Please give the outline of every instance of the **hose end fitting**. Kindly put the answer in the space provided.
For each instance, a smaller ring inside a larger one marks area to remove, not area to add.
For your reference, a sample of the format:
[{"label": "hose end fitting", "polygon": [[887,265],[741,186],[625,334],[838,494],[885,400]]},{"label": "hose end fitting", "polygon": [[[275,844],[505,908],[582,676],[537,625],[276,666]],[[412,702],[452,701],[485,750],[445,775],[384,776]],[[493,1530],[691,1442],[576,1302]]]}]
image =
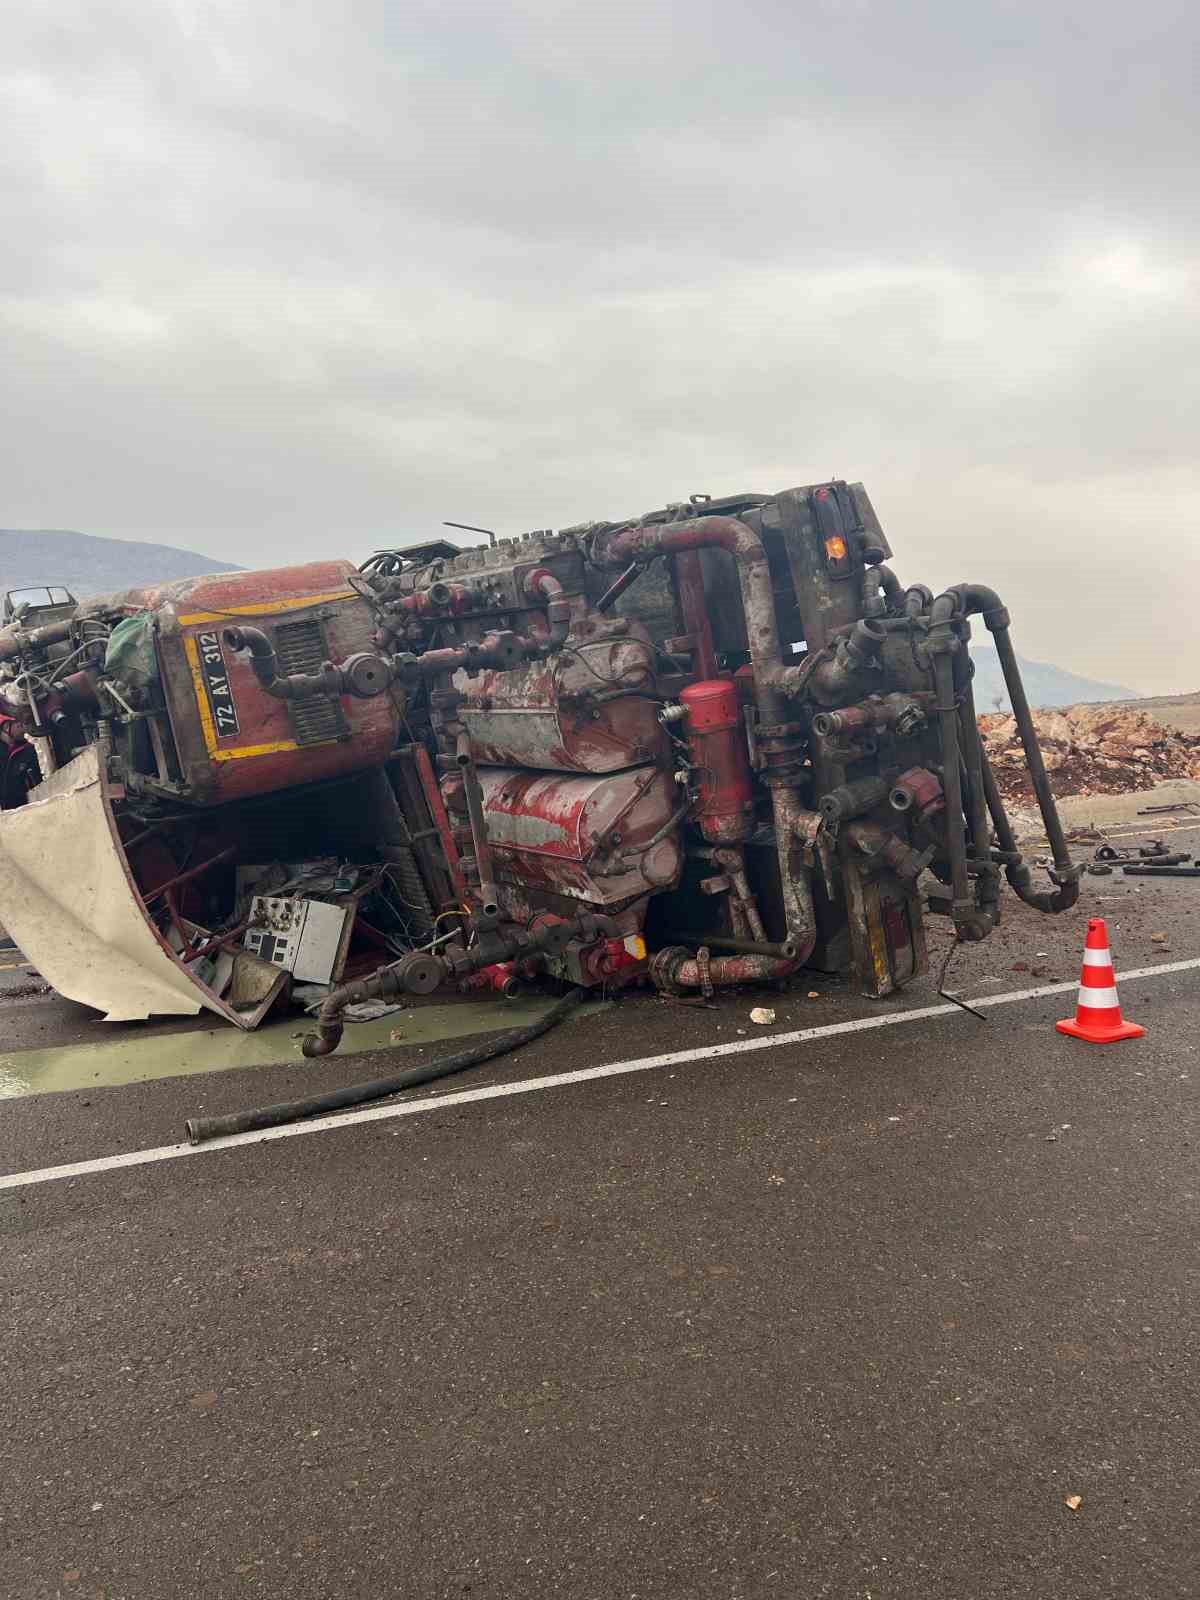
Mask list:
[{"label": "hose end fitting", "polygon": [[309,1059],[326,1056],[334,1052],[341,1041],[343,1030],[341,1024],[320,1024],[318,1032],[305,1035],[302,1041],[302,1054]]}]

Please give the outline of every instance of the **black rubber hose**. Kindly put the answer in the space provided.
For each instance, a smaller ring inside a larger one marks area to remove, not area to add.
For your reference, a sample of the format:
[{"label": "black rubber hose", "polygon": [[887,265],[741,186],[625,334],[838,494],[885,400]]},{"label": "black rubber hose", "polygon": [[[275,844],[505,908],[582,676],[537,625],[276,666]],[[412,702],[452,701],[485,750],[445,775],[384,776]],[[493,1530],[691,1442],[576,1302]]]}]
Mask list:
[{"label": "black rubber hose", "polygon": [[903,591],[900,581],[889,567],[881,563],[873,569],[877,574],[880,585],[886,598],[889,612],[896,614],[901,612],[903,604]]},{"label": "black rubber hose", "polygon": [[1079,882],[1075,879],[1062,884],[1053,891],[1034,890],[1031,872],[1020,856],[1014,832],[986,752],[981,748],[983,781],[989,809],[1001,851],[1014,858],[1005,864],[1005,875],[1010,885],[1022,900],[1032,908],[1045,914],[1058,914],[1073,907],[1079,897]]},{"label": "black rubber hose", "polygon": [[262,1130],[388,1097],[407,1089],[466,1070],[531,1042],[561,1022],[585,996],[583,988],[575,988],[557,1001],[545,1015],[533,1023],[435,1061],[421,1064],[395,1075],[290,1102],[284,1102],[226,1116],[190,1118],[185,1124],[188,1141],[194,1146],[217,1137]]},{"label": "black rubber hose", "polygon": [[953,664],[949,652],[942,652],[934,658],[934,675],[937,697],[935,708],[939,714],[944,778],[946,840],[951,873],[956,927],[975,908],[967,872],[965,848],[965,827],[961,779],[959,741],[959,717],[953,682]]},{"label": "black rubber hose", "polygon": [[[947,624],[958,608],[966,615],[979,613],[992,636],[1026,759],[1027,765],[1054,863],[1055,880],[1063,888],[1078,882],[1079,870],[1073,864],[1047,772],[1009,631],[1009,614],[996,592],[983,584],[958,584],[937,598],[930,613],[932,624]],[[1053,909],[1067,909],[1075,900],[1070,899]]]},{"label": "black rubber hose", "polygon": [[990,628],[1026,757],[1026,763],[1035,793],[1056,870],[1060,872],[1072,872],[1073,865],[1040,747],[1025,691],[1007,626]]},{"label": "black rubber hose", "polygon": [[989,815],[982,772],[983,752],[970,676],[965,675],[959,710],[960,722],[960,747],[966,779],[966,793],[974,862],[977,875],[975,883],[976,902],[990,929],[998,924],[1000,912],[1000,870],[991,862],[989,850]]}]

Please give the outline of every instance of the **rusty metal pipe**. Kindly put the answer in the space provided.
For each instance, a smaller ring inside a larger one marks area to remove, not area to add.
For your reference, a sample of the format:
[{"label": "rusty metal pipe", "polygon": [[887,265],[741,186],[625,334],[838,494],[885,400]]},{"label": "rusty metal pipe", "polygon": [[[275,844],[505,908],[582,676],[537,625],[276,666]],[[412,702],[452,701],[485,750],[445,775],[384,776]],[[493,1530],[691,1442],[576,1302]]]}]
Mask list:
[{"label": "rusty metal pipe", "polygon": [[867,858],[881,857],[901,880],[914,881],[929,863],[934,851],[932,847],[923,852],[918,852],[907,845],[904,841],[881,824],[866,822],[852,822],[846,829],[846,837]]},{"label": "rusty metal pipe", "polygon": [[174,890],[180,886],[202,875],[211,869],[232,859],[237,853],[237,846],[229,846],[207,860],[181,873],[150,890],[144,897],[144,902],[148,904],[160,895]]},{"label": "rusty metal pipe", "polygon": [[992,634],[1039,808],[1054,863],[1052,879],[1061,890],[1074,885],[1075,895],[1062,897],[1062,903],[1050,909],[1063,910],[1076,902],[1080,869],[1072,861],[1034,725],[1025,689],[1010,637],[1010,615],[996,591],[982,584],[963,583],[952,587],[936,598],[930,611],[931,627],[947,627],[955,614],[981,614],[986,628]]},{"label": "rusty metal pipe", "polygon": [[674,557],[676,582],[685,631],[692,640],[692,669],[694,676],[704,681],[715,679],[717,672],[717,661],[706,601],[703,573],[699,552],[695,550],[681,552]]},{"label": "rusty metal pipe", "polygon": [[[728,987],[743,984],[775,981],[789,976],[798,964],[796,959],[778,958],[761,955],[732,955],[715,958],[707,964],[709,981],[715,987]],[[700,964],[695,960],[684,960],[677,965],[673,973],[675,983],[684,988],[702,987]]]},{"label": "rusty metal pipe", "polygon": [[464,669],[470,672],[488,668],[506,671],[520,666],[529,654],[534,653],[539,647],[538,643],[515,633],[488,633],[480,642],[425,651],[421,656],[405,653],[391,657],[391,664],[397,676],[423,678]]},{"label": "rusty metal pipe", "polygon": [[989,811],[1001,851],[1012,858],[1005,866],[1005,875],[1014,892],[1028,905],[1042,913],[1053,914],[1069,909],[1077,902],[1079,891],[1078,880],[1060,884],[1052,891],[1034,889],[1032,874],[1020,855],[1015,835],[986,752],[982,750],[982,774]]},{"label": "rusty metal pipe", "polygon": [[481,786],[471,751],[469,735],[465,731],[458,736],[456,751],[456,762],[462,774],[482,909],[486,916],[495,916],[499,911],[498,893],[492,874],[491,853],[487,838]]},{"label": "rusty metal pipe", "polygon": [[[705,993],[714,988],[777,981],[790,976],[800,963],[799,959],[777,957],[760,954],[738,954],[709,958],[702,954],[694,956],[682,946],[671,946],[658,952],[651,962],[651,974],[657,986],[666,992],[700,988]],[[706,943],[700,947],[702,952],[708,948]]]},{"label": "rusty metal pipe", "polygon": [[457,616],[471,609],[471,592],[462,585],[436,581],[426,588],[414,590],[392,603],[399,611],[419,617],[440,616],[448,613]]},{"label": "rusty metal pipe", "polygon": [[823,738],[869,732],[882,728],[893,728],[903,737],[919,730],[925,724],[927,707],[935,697],[923,691],[912,694],[895,691],[888,694],[875,696],[856,704],[819,712],[812,717],[812,731]]},{"label": "rusty metal pipe", "polygon": [[721,548],[732,554],[736,562],[759,706],[764,721],[773,725],[785,719],[781,689],[787,669],[783,666],[767,554],[759,536],[739,519],[726,516],[708,516],[677,523],[630,526],[597,536],[592,553],[593,562],[602,567],[625,567],[630,563],[660,553],[672,555],[708,548]]},{"label": "rusty metal pipe", "polygon": [[865,569],[862,580],[863,600],[864,611],[867,617],[878,618],[891,614],[898,614],[902,607],[902,587],[897,577],[886,565],[880,564]]},{"label": "rusty metal pipe", "polygon": [[960,742],[967,782],[967,811],[973,847],[973,863],[976,871],[975,898],[981,914],[987,918],[989,929],[999,923],[999,870],[990,858],[989,816],[982,770],[983,751],[970,677],[965,675],[959,708]]},{"label": "rusty metal pipe", "polygon": [[307,698],[319,695],[336,696],[342,692],[342,674],[330,663],[324,663],[318,673],[285,675],[280,673],[275,649],[268,635],[259,628],[246,625],[226,628],[223,632],[224,643],[235,652],[250,652],[250,663],[260,687],[273,698],[288,700]]},{"label": "rusty metal pipe", "polygon": [[631,563],[612,583],[597,602],[595,608],[599,613],[607,613],[615,603],[625,592],[642,571],[641,565],[636,561]]},{"label": "rusty metal pipe", "polygon": [[868,776],[833,788],[822,795],[818,803],[818,809],[827,824],[841,823],[870,810],[887,798],[889,793],[889,782],[880,776]]},{"label": "rusty metal pipe", "polygon": [[864,671],[877,656],[887,636],[887,630],[880,620],[861,619],[830,648],[830,652],[810,669],[800,666],[785,669],[785,686],[798,690],[801,686],[814,697],[832,704],[844,700],[848,694],[861,693]]},{"label": "rusty metal pipe", "polygon": [[29,651],[35,651],[53,643],[63,642],[70,638],[73,624],[72,619],[63,619],[31,630],[26,630],[16,624],[0,629],[0,660],[11,659]]},{"label": "rusty metal pipe", "polygon": [[544,639],[522,638],[530,653],[543,656],[551,654],[560,649],[565,642],[569,632],[571,619],[571,606],[558,579],[546,569],[540,567],[526,576],[525,589],[532,596],[546,600],[548,634]]},{"label": "rusty metal pipe", "polygon": [[[593,543],[592,558],[597,565],[624,568],[631,562],[660,553],[672,555],[716,546],[732,554],[737,567],[760,722],[774,728],[788,721],[787,690],[796,683],[796,670],[783,665],[771,577],[765,548],[759,536],[738,518],[724,516],[710,516],[669,524],[637,525],[599,534]],[[801,808],[795,794],[783,782],[771,783],[774,824],[787,931],[807,955],[816,942],[810,871],[795,859],[794,820]]]},{"label": "rusty metal pipe", "polygon": [[692,931],[683,933],[679,937],[696,946],[708,946],[741,954],[765,956],[796,963],[799,953],[798,948],[793,941],[772,942],[764,939],[750,939]]},{"label": "rusty metal pipe", "polygon": [[987,933],[975,921],[975,902],[968,877],[959,745],[959,720],[953,680],[952,641],[946,641],[950,646],[934,656],[934,674],[938,697],[936,707],[940,722],[945,802],[945,828],[953,897],[952,917],[960,939],[980,939]]},{"label": "rusty metal pipe", "polygon": [[414,758],[419,782],[432,818],[444,856],[445,864],[452,888],[459,899],[465,899],[467,891],[465,878],[444,803],[428,753],[422,744],[413,745]]}]

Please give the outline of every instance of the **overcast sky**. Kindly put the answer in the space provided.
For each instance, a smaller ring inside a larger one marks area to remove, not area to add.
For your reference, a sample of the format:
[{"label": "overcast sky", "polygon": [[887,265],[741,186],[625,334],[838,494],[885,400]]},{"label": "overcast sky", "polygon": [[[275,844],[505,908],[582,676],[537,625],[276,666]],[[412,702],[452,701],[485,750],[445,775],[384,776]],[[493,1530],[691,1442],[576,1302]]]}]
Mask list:
[{"label": "overcast sky", "polygon": [[60,528],[181,545],[246,565],[346,554],[434,535],[443,517],[514,531],[636,513],[692,493],[765,492],[833,476],[864,480],[887,530],[903,582],[979,579],[1002,589],[1022,653],[1151,693],[1200,688],[1200,373],[1197,62],[1200,5],[1184,0],[625,0],[555,5],[546,0],[287,0],[7,0],[0,65],[0,526]]}]

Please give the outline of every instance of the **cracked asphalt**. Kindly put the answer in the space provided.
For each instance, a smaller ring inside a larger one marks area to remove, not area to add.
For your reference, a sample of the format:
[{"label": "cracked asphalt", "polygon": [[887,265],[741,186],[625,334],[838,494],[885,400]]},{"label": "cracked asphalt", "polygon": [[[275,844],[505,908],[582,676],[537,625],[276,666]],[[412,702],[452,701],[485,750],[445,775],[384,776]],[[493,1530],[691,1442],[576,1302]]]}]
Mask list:
[{"label": "cracked asphalt", "polygon": [[[1197,1299],[1198,974],[1193,969],[1129,984],[1121,999],[1146,1039],[1095,1050],[1053,1032],[1073,1000],[1060,994],[966,1014],[455,1106],[455,1089],[735,1038],[762,995],[727,996],[714,1011],[630,998],[444,1087],[445,1106],[421,1115],[0,1193],[5,1448],[0,1456],[0,1594],[26,1600],[78,1595],[133,1600],[212,1596],[749,1600],[754,1596],[977,1600],[1171,1600],[1198,1592]],[[0,1101],[0,1172],[175,1142],[187,1114],[235,1109],[403,1065],[402,1051]],[[1001,937],[956,959],[950,986],[968,997],[1076,977],[1086,915],[1108,917],[1119,971],[1200,955],[1200,888],[1117,878],[1087,880],[1086,905],[1054,924],[1011,910]],[[93,1036],[99,1026],[65,1001],[0,995],[11,1047]],[[820,977],[769,1003],[779,1030],[872,1015],[873,1006]],[[929,1004],[927,981],[883,1009]]]}]

